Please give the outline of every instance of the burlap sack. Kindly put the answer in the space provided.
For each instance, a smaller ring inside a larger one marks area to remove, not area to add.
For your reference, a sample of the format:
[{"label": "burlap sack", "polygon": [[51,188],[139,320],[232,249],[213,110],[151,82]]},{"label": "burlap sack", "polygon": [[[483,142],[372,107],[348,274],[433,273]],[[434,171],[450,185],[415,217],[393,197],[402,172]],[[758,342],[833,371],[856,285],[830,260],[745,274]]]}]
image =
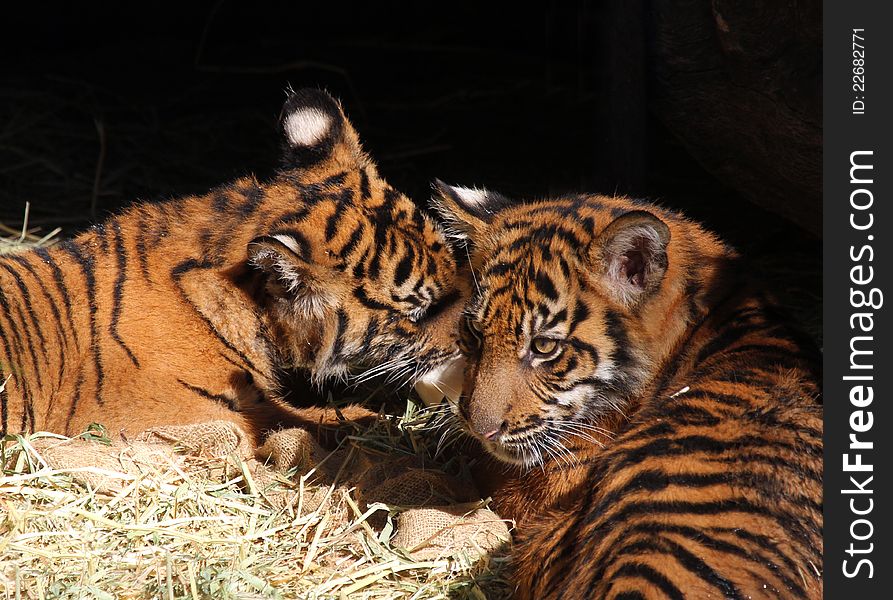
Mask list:
[{"label": "burlap sack", "polygon": [[392,546],[406,551],[417,560],[432,560],[447,557],[462,557],[468,559],[473,559],[505,548],[510,541],[510,531],[507,523],[491,510],[484,508],[476,508],[460,505],[450,505],[433,507],[409,509],[397,516],[397,532],[391,540]]},{"label": "burlap sack", "polygon": [[225,421],[212,421],[203,423],[188,425],[155,427],[144,431],[137,435],[136,440],[151,443],[167,445],[174,445],[190,455],[212,458],[217,458],[235,454],[246,457],[250,456],[252,450],[249,437],[235,424]]},{"label": "burlap sack", "polygon": [[242,474],[247,466],[246,483],[276,507],[293,509],[305,514],[315,511],[327,511],[330,521],[346,523],[355,516],[341,499],[351,491],[363,510],[377,503],[384,507],[367,520],[372,527],[381,529],[390,513],[396,516],[392,546],[404,550],[418,560],[447,557],[473,558],[502,548],[510,539],[509,526],[494,513],[476,503],[479,496],[474,487],[442,472],[425,467],[416,456],[391,457],[352,446],[331,452],[323,449],[306,429],[288,429],[271,434],[260,448],[250,449],[248,436],[231,422],[219,421],[192,425],[157,427],[140,433],[133,441],[114,441],[109,445],[90,440],[35,440],[34,447],[51,468],[70,471],[76,481],[97,491],[114,493],[138,478],[148,479],[169,468],[184,470],[222,468],[226,477]]},{"label": "burlap sack", "polygon": [[94,491],[116,493],[131,483],[135,478],[142,478],[149,481],[160,476],[161,472],[172,467],[183,468],[183,458],[170,446],[136,441],[131,443],[115,442],[107,445],[91,440],[78,439],[64,440],[45,438],[31,441],[33,446],[39,455],[51,469],[69,472],[74,481]]},{"label": "burlap sack", "polygon": [[[320,447],[309,432],[297,428],[274,433],[256,453],[256,457],[280,472],[308,473],[315,469],[317,482],[338,481],[350,482],[363,509],[375,503],[383,504],[397,512],[395,536],[390,540],[393,547],[404,550],[417,561],[454,557],[472,560],[504,548],[511,541],[508,524],[492,511],[470,503],[478,498],[477,491],[470,485],[439,471],[423,468],[416,457],[384,458],[355,448],[353,452],[342,450],[330,453]],[[335,511],[332,518],[349,519],[345,511],[337,511],[335,502],[348,487],[342,484],[326,496],[327,488],[303,497],[302,511],[326,510]],[[383,527],[388,514],[383,509],[367,520],[376,529]],[[270,494],[277,504],[282,502],[283,494]],[[324,498],[328,506],[321,505]]]}]

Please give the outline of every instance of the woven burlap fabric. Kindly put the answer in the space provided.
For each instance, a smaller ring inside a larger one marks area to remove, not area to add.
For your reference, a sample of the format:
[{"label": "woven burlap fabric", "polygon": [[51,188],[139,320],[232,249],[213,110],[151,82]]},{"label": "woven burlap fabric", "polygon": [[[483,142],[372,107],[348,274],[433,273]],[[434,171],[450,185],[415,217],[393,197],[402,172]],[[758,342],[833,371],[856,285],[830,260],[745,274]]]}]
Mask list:
[{"label": "woven burlap fabric", "polygon": [[473,557],[499,549],[509,541],[509,527],[492,511],[480,507],[477,491],[470,485],[437,470],[426,468],[416,456],[385,456],[358,446],[342,447],[332,452],[321,447],[306,429],[288,429],[271,434],[260,448],[251,449],[248,436],[231,422],[218,421],[192,425],[157,427],[144,431],[131,440],[107,443],[81,439],[66,440],[34,439],[34,447],[50,468],[69,471],[76,481],[96,491],[116,493],[137,478],[149,480],[173,468],[186,474],[199,470],[220,469],[221,476],[230,478],[240,474],[275,507],[297,510],[304,514],[316,511],[328,511],[330,522],[346,524],[357,516],[343,500],[346,493],[352,493],[362,511],[376,503],[386,506],[369,517],[368,524],[379,530],[392,515],[397,529],[391,545],[406,551],[419,560],[456,556]]},{"label": "woven burlap fabric", "polygon": [[492,511],[485,508],[476,508],[465,505],[448,505],[408,509],[397,516],[396,535],[391,539],[392,546],[405,549],[417,560],[432,560],[447,557],[460,557],[473,558],[505,548],[511,540],[507,523]]},{"label": "woven burlap fabric", "polygon": [[226,421],[213,421],[189,425],[155,427],[144,431],[137,435],[136,440],[141,441],[179,447],[190,455],[212,458],[217,458],[235,454],[245,457],[251,456],[252,450],[250,439],[237,425]]},{"label": "woven burlap fabric", "polygon": [[93,440],[75,439],[63,441],[47,438],[32,440],[32,445],[49,468],[68,472],[74,481],[94,491],[116,493],[138,478],[149,480],[160,478],[165,470],[184,467],[184,458],[170,446],[137,441],[130,443],[112,443],[108,445]]}]

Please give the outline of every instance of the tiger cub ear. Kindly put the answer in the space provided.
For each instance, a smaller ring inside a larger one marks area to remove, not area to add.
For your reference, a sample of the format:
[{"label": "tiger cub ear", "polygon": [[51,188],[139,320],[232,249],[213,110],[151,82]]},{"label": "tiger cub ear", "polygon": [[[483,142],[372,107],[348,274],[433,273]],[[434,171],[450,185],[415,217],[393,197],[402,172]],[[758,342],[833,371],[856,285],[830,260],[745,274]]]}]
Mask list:
[{"label": "tiger cub ear", "polygon": [[334,283],[335,271],[312,260],[310,245],[304,236],[282,233],[258,237],[248,243],[248,263],[268,275],[265,292],[273,299],[286,301],[295,316],[321,318],[339,302]]},{"label": "tiger cub ear", "polygon": [[324,91],[308,88],[290,92],[279,116],[279,124],[284,143],[283,164],[286,169],[308,168],[328,159],[332,159],[338,162],[345,168],[358,168],[364,166],[368,159],[361,149],[358,135],[344,114],[340,104],[337,100]]},{"label": "tiger cub ear", "polygon": [[482,236],[495,215],[504,208],[513,204],[512,200],[498,193],[482,189],[452,186],[436,178],[432,184],[434,194],[430,203],[432,207],[440,216],[448,228],[447,233],[453,238],[465,241],[477,239]]},{"label": "tiger cub ear", "polygon": [[654,293],[662,280],[668,265],[667,251],[670,240],[670,231],[667,225],[651,213],[644,211],[633,211],[622,215],[610,223],[593,241],[588,251],[588,258],[592,271],[603,281],[606,291],[622,304],[632,306]]}]

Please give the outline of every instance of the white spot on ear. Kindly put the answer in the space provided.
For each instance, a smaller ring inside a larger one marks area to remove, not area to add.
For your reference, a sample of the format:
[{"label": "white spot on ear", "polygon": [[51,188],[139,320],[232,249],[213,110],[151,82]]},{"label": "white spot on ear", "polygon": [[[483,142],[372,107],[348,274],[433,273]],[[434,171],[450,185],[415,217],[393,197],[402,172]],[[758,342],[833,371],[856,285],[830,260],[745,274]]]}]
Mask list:
[{"label": "white spot on ear", "polygon": [[320,141],[328,130],[331,124],[331,116],[313,108],[306,108],[297,110],[285,119],[284,128],[291,144],[298,146],[312,146]]},{"label": "white spot on ear", "polygon": [[277,234],[272,236],[295,253],[301,257],[302,253],[297,244],[296,240],[292,237],[288,235],[284,234]]},{"label": "white spot on ear", "polygon": [[463,204],[475,206],[485,203],[489,195],[488,191],[484,189],[471,188],[451,186],[452,191]]}]

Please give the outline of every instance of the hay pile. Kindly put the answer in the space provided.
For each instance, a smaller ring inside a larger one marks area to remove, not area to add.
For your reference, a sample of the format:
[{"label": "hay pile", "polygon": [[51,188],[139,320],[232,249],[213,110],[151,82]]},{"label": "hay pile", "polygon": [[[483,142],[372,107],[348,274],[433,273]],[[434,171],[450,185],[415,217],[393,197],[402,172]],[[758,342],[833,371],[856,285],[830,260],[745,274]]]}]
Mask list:
[{"label": "hay pile", "polygon": [[409,411],[404,418],[386,419],[359,433],[345,423],[345,435],[334,452],[323,450],[303,430],[285,430],[270,437],[262,449],[249,450],[239,429],[225,422],[148,430],[132,440],[112,440],[98,425],[73,439],[45,433],[7,437],[3,443],[4,476],[0,478],[0,586],[9,598],[497,598],[506,596],[508,588],[500,573],[505,565],[509,539],[508,525],[487,508],[461,474],[449,474],[450,464],[433,465],[418,429],[424,422]]}]

